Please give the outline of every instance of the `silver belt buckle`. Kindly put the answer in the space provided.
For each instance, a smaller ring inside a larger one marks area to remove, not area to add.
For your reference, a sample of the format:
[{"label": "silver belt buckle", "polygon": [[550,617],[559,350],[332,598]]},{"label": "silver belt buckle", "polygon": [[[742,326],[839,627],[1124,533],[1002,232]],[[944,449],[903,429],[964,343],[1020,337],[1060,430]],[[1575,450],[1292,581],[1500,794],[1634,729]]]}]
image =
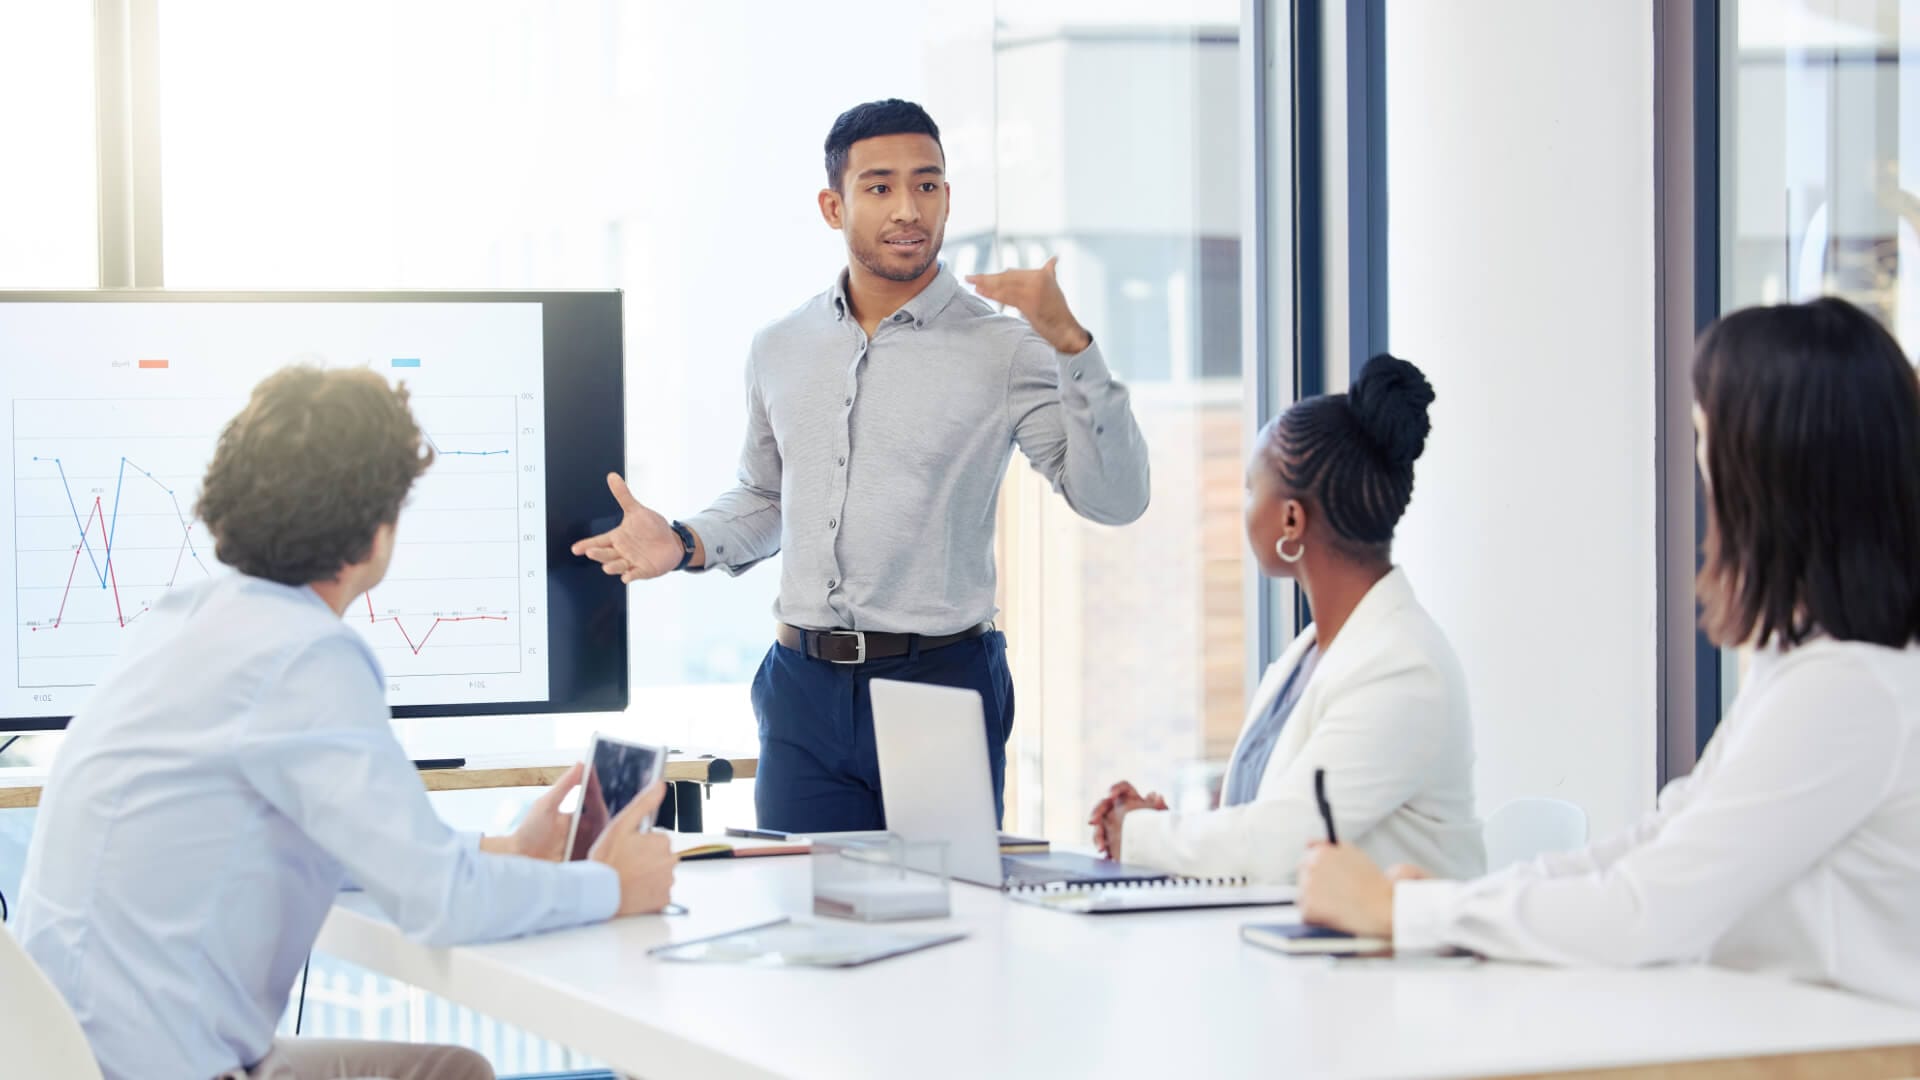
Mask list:
[{"label": "silver belt buckle", "polygon": [[867,646],[864,632],[855,630],[833,630],[824,632],[833,637],[851,637],[855,639],[856,645],[856,657],[850,660],[829,659],[830,663],[846,665],[854,665],[865,664],[867,657]]}]

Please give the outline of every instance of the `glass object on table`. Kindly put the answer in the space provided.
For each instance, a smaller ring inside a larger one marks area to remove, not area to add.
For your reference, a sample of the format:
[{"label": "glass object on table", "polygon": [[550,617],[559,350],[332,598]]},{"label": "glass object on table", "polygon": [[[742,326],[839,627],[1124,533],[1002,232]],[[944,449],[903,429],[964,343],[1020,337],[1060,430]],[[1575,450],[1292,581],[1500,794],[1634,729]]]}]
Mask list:
[{"label": "glass object on table", "polygon": [[942,841],[910,841],[894,833],[872,833],[846,837],[814,836],[810,862],[814,914],[866,921],[946,917],[950,910],[946,844]]}]

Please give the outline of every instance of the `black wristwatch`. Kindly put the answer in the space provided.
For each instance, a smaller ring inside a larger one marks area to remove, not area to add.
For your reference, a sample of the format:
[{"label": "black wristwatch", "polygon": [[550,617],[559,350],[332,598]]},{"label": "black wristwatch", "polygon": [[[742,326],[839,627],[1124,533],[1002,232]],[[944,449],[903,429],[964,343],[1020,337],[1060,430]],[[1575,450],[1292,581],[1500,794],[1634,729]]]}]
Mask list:
[{"label": "black wristwatch", "polygon": [[695,538],[690,530],[685,525],[678,521],[672,521],[669,526],[678,535],[683,547],[683,554],[678,564],[674,567],[675,571],[685,570],[690,563],[696,548]]}]

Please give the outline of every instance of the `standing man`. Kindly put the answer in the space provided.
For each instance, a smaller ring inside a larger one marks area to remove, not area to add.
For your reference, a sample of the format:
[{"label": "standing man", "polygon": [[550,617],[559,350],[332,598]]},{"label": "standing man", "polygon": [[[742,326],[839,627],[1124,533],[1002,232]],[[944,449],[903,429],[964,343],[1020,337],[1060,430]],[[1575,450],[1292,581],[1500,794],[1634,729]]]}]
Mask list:
[{"label": "standing man", "polygon": [[736,487],[686,522],[670,522],[635,499],[617,473],[607,480],[625,515],[619,527],[572,547],[627,582],[716,567],[733,576],[784,550],[775,643],[756,675],[751,694],[762,738],[755,801],[760,825],[798,832],[873,829],[884,824],[868,683],[883,678],[969,688],[982,695],[997,809],[1002,808],[1005,750],[1015,711],[1004,636],[993,627],[995,499],[1015,445],[1078,513],[1095,522],[1125,525],[1143,514],[1149,499],[1148,454],[1124,388],[1112,376],[1090,333],[1075,320],[1055,279],[1054,266],[969,277],[981,297],[1016,308],[1027,321],[998,314],[937,263],[951,198],[937,126],[919,105],[891,99],[857,106],[837,118],[824,145],[829,186],[817,194],[822,217],[847,240],[848,264],[833,286],[759,333],[747,359],[748,425]]}]

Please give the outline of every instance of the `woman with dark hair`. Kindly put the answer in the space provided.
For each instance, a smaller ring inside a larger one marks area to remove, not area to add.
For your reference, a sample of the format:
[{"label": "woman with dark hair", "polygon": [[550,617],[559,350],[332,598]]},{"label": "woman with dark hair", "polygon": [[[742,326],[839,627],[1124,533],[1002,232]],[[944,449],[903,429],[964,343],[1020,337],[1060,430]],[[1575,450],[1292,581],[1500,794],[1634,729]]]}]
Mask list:
[{"label": "woman with dark hair", "polygon": [[1172,812],[1158,795],[1143,796],[1123,780],[1096,806],[1090,819],[1100,849],[1125,862],[1187,875],[1240,876],[1267,882],[1290,880],[1306,842],[1324,833],[1315,797],[1315,772],[1324,768],[1333,815],[1341,833],[1377,857],[1442,865],[1461,875],[1484,870],[1484,852],[1473,800],[1471,729],[1464,675],[1444,635],[1416,600],[1406,576],[1390,559],[1394,530],[1412,498],[1415,461],[1425,448],[1433,389],[1415,365],[1385,354],[1369,362],[1348,392],[1298,402],[1262,432],[1247,474],[1246,534],[1262,573],[1299,581],[1315,619],[1266,673],[1229,764],[1218,809],[1193,813]]},{"label": "woman with dark hair", "polygon": [[1498,958],[1567,964],[1635,965],[1702,958],[1727,967],[1770,970],[1920,1007],[1920,383],[1893,338],[1868,315],[1838,299],[1733,312],[1702,335],[1693,370],[1699,454],[1708,493],[1709,521],[1699,585],[1705,630],[1720,646],[1752,649],[1752,665],[1733,706],[1690,776],[1667,785],[1654,812],[1632,830],[1576,853],[1545,857],[1472,882],[1426,881],[1415,869],[1383,874],[1366,854],[1345,845],[1315,845],[1301,865],[1302,911],[1307,920],[1366,935],[1391,936],[1401,949],[1454,944]]}]

